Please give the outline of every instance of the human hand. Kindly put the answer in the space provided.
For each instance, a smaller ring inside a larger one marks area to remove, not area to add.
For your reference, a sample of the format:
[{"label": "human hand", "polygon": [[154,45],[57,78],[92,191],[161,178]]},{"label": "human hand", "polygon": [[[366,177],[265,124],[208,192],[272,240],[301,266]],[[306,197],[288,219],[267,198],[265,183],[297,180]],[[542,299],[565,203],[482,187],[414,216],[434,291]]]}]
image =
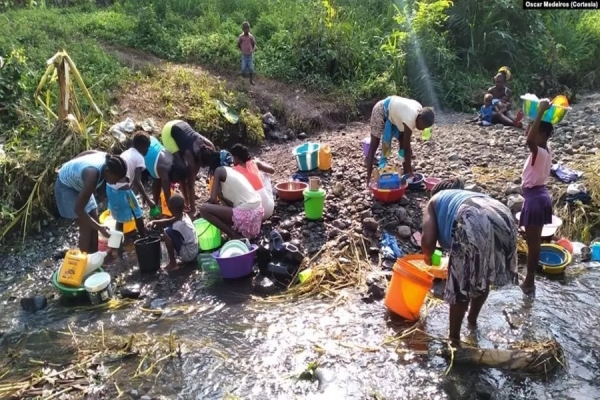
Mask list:
[{"label": "human hand", "polygon": [[539,102],[538,109],[540,112],[544,112],[551,108],[552,104],[550,100],[548,99],[543,99]]},{"label": "human hand", "polygon": [[150,200],[148,200],[148,204],[147,204],[150,209],[152,209],[156,208],[156,203],[154,201]]},{"label": "human hand", "polygon": [[432,266],[432,255],[430,254],[424,254],[424,261],[428,266]]},{"label": "human hand", "polygon": [[99,232],[105,237],[108,238],[110,237],[110,228],[106,226],[100,226]]},{"label": "human hand", "polygon": [[146,226],[147,229],[155,229],[157,225],[156,222],[157,221],[150,221]]}]

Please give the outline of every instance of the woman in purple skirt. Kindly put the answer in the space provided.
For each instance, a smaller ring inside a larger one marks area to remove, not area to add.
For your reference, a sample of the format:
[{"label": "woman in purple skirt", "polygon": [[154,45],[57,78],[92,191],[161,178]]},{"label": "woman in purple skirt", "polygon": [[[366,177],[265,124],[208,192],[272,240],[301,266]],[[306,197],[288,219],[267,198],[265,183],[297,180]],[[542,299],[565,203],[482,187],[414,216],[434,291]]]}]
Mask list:
[{"label": "woman in purple skirt", "polygon": [[525,293],[532,293],[535,289],[535,273],[539,260],[543,226],[552,222],[552,200],[546,186],[550,174],[552,163],[552,154],[548,145],[548,141],[553,131],[553,125],[547,122],[542,121],[543,114],[552,106],[548,98],[540,101],[537,116],[528,132],[526,142],[530,152],[525,164],[522,175],[522,188],[525,201],[521,212],[519,226],[525,227],[525,233],[528,249],[526,278],[520,286]]}]

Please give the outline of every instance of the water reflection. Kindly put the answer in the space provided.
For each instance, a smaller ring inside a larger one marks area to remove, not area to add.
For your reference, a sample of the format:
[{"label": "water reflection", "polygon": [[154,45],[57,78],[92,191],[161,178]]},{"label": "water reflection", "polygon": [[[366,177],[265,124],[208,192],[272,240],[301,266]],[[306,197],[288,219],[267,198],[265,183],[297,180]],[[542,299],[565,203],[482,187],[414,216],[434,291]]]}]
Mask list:
[{"label": "water reflection", "polygon": [[[48,269],[41,268],[31,273],[41,279],[10,279],[1,290],[3,314],[0,324],[2,353],[15,345],[24,329],[29,332],[26,349],[41,359],[64,361],[71,354],[64,350],[65,336],[56,333],[71,324],[76,331],[93,332],[102,322],[105,330],[126,337],[132,333],[165,335],[172,331],[182,342],[182,357],[169,363],[158,379],[129,379],[139,360],[125,367],[117,376],[121,390],[134,390],[141,395],[187,398],[222,399],[227,393],[246,399],[373,399],[458,399],[481,398],[505,399],[600,398],[600,389],[598,385],[600,356],[594,345],[600,339],[597,307],[600,297],[596,288],[600,281],[598,269],[590,269],[561,281],[540,278],[535,298],[525,297],[517,287],[505,287],[492,292],[481,313],[478,330],[473,333],[464,325],[463,334],[484,347],[505,346],[512,343],[555,337],[565,350],[569,364],[569,374],[560,374],[547,381],[497,371],[455,365],[446,376],[447,362],[436,353],[444,346],[428,335],[444,337],[447,333],[448,309],[443,305],[433,308],[411,336],[399,343],[388,340],[412,325],[389,316],[381,303],[363,304],[355,293],[346,293],[347,300],[341,304],[316,301],[285,303],[256,302],[251,297],[251,283],[249,279],[223,283],[214,273],[195,270],[184,270],[172,275],[140,276],[135,272],[123,274],[124,281],[139,282],[144,286],[145,298],[131,306],[114,310],[89,310],[54,299],[46,310],[32,316],[20,311],[18,297],[31,292],[36,282],[44,294],[54,293],[46,277]],[[317,362],[318,381],[300,381],[295,378],[311,363]]]}]

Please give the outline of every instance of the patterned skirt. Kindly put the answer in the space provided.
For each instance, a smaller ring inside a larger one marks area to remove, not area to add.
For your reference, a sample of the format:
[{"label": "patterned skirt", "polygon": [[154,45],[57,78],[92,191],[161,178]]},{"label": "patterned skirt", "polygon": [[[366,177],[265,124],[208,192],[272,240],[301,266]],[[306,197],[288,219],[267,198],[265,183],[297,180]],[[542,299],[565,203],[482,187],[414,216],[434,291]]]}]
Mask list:
[{"label": "patterned skirt", "polygon": [[500,202],[494,199],[486,197],[474,197],[465,201],[459,209],[452,233],[452,242],[449,261],[448,274],[448,279],[445,286],[444,299],[450,304],[468,301],[489,289],[489,285],[501,286],[515,282],[517,271],[517,227],[513,216],[508,208]]}]

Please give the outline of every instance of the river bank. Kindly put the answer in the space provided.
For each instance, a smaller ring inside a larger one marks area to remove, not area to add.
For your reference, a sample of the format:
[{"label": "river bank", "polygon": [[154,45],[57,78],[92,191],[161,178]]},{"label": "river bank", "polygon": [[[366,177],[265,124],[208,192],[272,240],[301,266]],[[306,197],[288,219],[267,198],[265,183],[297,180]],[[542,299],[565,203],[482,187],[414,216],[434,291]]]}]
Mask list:
[{"label": "river bank", "polygon": [[[491,294],[475,337],[465,329],[463,334],[477,340],[482,347],[504,346],[509,343],[555,337],[566,350],[571,376],[560,375],[547,383],[494,371],[454,369],[445,377],[446,362],[434,353],[442,346],[426,338],[410,342],[384,344],[407,324],[388,320],[382,301],[364,305],[358,292],[347,291],[334,303],[315,299],[299,303],[268,303],[252,300],[250,282],[227,283],[199,270],[141,278],[135,270],[135,253],[129,250],[123,263],[116,267],[119,282],[142,284],[143,300],[108,310],[68,307],[58,300],[48,278],[59,262],[51,258],[54,250],[74,244],[73,227],[54,221],[41,234],[31,236],[14,254],[3,254],[0,269],[0,300],[5,318],[0,323],[0,347],[11,346],[22,350],[18,357],[52,362],[76,345],[76,339],[101,329],[124,340],[131,334],[165,337],[172,331],[183,349],[181,356],[168,363],[158,377],[133,376],[140,360],[105,363],[103,392],[114,393],[115,382],[126,398],[222,398],[228,394],[242,398],[346,398],[350,399],[385,398],[477,398],[477,393],[487,394],[488,398],[549,398],[562,395],[577,399],[598,398],[600,392],[596,384],[598,353],[586,344],[597,340],[594,328],[598,321],[595,305],[600,299],[593,288],[600,282],[599,270],[573,267],[561,282],[541,278],[536,300],[524,298],[517,287],[506,287]],[[308,138],[331,145],[334,153],[333,171],[320,175],[328,193],[324,223],[304,223],[301,205],[278,202],[275,216],[263,229],[285,231],[311,255],[333,239],[340,244],[351,231],[364,236],[377,248],[380,230],[387,229],[395,233],[406,252],[414,250],[409,234],[420,229],[422,207],[428,198],[426,193],[411,194],[397,205],[385,206],[373,201],[365,187],[361,139],[369,134],[367,123],[352,123]],[[523,131],[465,126],[466,114],[440,115],[431,141],[415,144],[416,163],[424,174],[441,178],[461,175],[474,190],[483,190],[506,201],[514,194],[526,154]],[[552,140],[556,160],[578,164],[595,152],[599,121],[590,111],[598,108],[600,97],[590,96],[577,105]],[[291,151],[301,140],[266,142],[255,154],[277,167],[273,182],[287,181],[296,170]],[[428,311],[420,328],[432,336],[446,336],[447,308],[440,304]],[[36,292],[49,298],[48,308],[31,316],[20,309],[19,299]],[[322,384],[298,382],[292,377],[312,362],[319,362]],[[43,332],[68,332],[67,323],[75,335],[49,335]],[[564,191],[567,185],[552,181],[553,191]],[[504,311],[512,317],[513,329],[503,318]],[[207,194],[202,182],[198,183],[199,195]]]}]

